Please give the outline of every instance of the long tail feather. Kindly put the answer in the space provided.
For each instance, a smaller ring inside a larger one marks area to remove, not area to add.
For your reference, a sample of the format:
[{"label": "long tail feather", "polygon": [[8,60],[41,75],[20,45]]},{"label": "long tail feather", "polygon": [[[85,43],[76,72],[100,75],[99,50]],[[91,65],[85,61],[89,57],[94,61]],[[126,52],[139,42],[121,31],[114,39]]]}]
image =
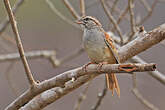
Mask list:
[{"label": "long tail feather", "polygon": [[106,74],[107,85],[108,89],[110,89],[112,92],[112,97],[114,94],[114,88],[117,94],[119,98],[120,96],[120,90],[118,82],[116,75],[112,73],[113,74]]}]

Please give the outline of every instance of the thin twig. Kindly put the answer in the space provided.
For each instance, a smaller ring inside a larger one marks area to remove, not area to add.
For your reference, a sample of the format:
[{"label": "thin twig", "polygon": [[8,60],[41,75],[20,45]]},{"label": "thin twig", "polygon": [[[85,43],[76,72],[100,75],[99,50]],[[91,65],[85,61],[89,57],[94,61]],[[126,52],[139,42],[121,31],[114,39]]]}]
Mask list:
[{"label": "thin twig", "polygon": [[134,95],[135,95],[138,100],[139,98],[139,101],[150,109],[153,110],[160,110],[151,103],[144,98],[137,88],[136,79],[136,75],[134,72],[132,76],[133,83],[133,87],[132,91]]},{"label": "thin twig", "polygon": [[10,0],[4,0],[4,3],[9,17],[11,24],[13,32],[15,36],[15,38],[19,52],[22,60],[22,64],[23,63],[27,78],[31,86],[35,86],[35,81],[33,77],[30,69],[25,56],[24,53],[23,45],[22,44],[18,31],[15,19],[12,11],[11,8],[9,1]]},{"label": "thin twig", "polygon": [[81,15],[83,16],[87,15],[85,13],[85,0],[80,0],[80,5]]},{"label": "thin twig", "polygon": [[48,4],[49,8],[58,16],[64,21],[69,24],[72,25],[72,26],[77,28],[80,29],[80,27],[74,23],[72,23],[74,22],[70,20],[63,15],[55,6],[51,1],[52,0],[45,0],[46,4]]},{"label": "thin twig", "polygon": [[72,52],[73,53],[61,59],[59,59],[60,64],[61,63],[66,62],[74,58],[79,55],[80,55],[85,51],[83,50],[85,49],[82,48],[78,49]]},{"label": "thin twig", "polygon": [[144,6],[147,10],[149,12],[151,10],[152,10],[149,5],[146,1],[147,0],[140,0],[140,1]]},{"label": "thin twig", "polygon": [[[43,58],[41,57],[46,58],[50,60],[51,60],[51,57],[54,57],[55,58],[52,63],[52,64],[54,67],[59,66],[59,62],[56,58],[56,51],[54,50],[37,50],[33,51],[27,52],[23,55],[27,56],[25,57],[29,59],[39,58]],[[13,61],[20,60],[20,56],[19,53],[10,53],[12,54],[8,54],[0,55],[0,62]]]},{"label": "thin twig", "polygon": [[128,6],[130,17],[130,21],[131,33],[128,39],[128,41],[130,41],[134,35],[136,31],[135,26],[135,21],[134,14],[133,10],[134,6],[133,0],[128,0]]},{"label": "thin twig", "polygon": [[[6,18],[0,25],[0,36],[4,30],[5,30],[9,23],[9,20],[7,16]],[[19,8],[24,2],[26,0],[18,0],[15,4],[12,9],[14,15],[16,12]]]},{"label": "thin twig", "polygon": [[137,26],[142,25],[149,17],[150,19],[150,17],[152,14],[155,8],[157,3],[158,3],[158,0],[154,0],[153,4],[151,6],[150,10],[149,10],[147,15],[141,20],[136,24]]},{"label": "thin twig", "polygon": [[[120,13],[120,14],[117,21],[118,26],[122,20],[126,15],[127,14],[129,9],[128,6]],[[114,26],[111,30],[113,32],[115,30]]]},{"label": "thin twig", "polygon": [[74,108],[74,110],[80,110],[80,106],[84,99],[85,100],[86,99],[86,95],[90,84],[92,82],[87,82],[86,86],[82,92],[80,94],[80,96],[79,96]]},{"label": "thin twig", "polygon": [[[153,30],[147,33],[145,31],[143,32],[139,32],[138,36],[137,34],[138,37],[132,41],[125,45],[120,48],[119,47],[118,53],[120,60],[120,62],[122,62],[126,60],[128,58],[130,58],[134,56],[143,51],[144,51],[149,48],[155,44],[156,44],[165,39],[165,24],[163,24]],[[136,46],[136,50],[135,48]],[[124,56],[126,57],[123,57]]]},{"label": "thin twig", "polygon": [[97,110],[101,104],[101,103],[106,95],[107,93],[107,87],[106,78],[105,80],[104,87],[101,93],[98,94],[98,99],[96,103],[91,109],[92,110]]},{"label": "thin twig", "polygon": [[136,73],[133,73],[132,76],[133,84],[133,88],[137,88],[136,77]]},{"label": "thin twig", "polygon": [[81,17],[79,15],[73,7],[68,0],[62,0],[65,5],[69,10],[74,18],[77,19]]},{"label": "thin twig", "polygon": [[[26,52],[25,53],[26,58],[29,59],[42,58],[42,57],[47,59],[50,60],[54,68],[55,67],[56,67],[64,63],[65,62],[69,61],[76,57],[80,55],[85,51],[83,50],[85,49],[81,48],[79,49],[78,49],[72,52],[69,55],[62,58],[57,59],[56,56],[56,51],[54,50],[38,50]],[[19,60],[20,60],[20,56],[19,53],[12,53],[10,54],[6,54],[0,55],[0,62],[14,61]]]},{"label": "thin twig", "polygon": [[[150,75],[154,78],[160,82],[160,83],[165,85],[165,75],[162,73],[158,71],[150,71],[149,74]],[[130,59],[137,63],[139,62],[140,63],[146,63],[144,60],[137,56],[135,56],[132,58]]]},{"label": "thin twig", "polygon": [[112,15],[114,11],[119,0],[115,0],[113,3],[111,10]]},{"label": "thin twig", "polygon": [[[117,15],[117,16],[122,14],[120,13],[124,13],[121,11],[125,11],[124,10],[119,8],[119,7],[116,6],[114,11]],[[107,0],[105,1],[109,9],[110,7],[110,10],[113,6],[111,1],[109,0]],[[123,19],[124,19],[128,21],[129,21],[129,16],[127,15],[125,16],[124,14]]]},{"label": "thin twig", "polygon": [[123,37],[120,29],[116,22],[117,21],[113,18],[112,14],[107,10],[109,10],[104,1],[105,0],[100,0],[101,3],[105,12],[109,19],[111,21],[117,32],[119,34],[121,46],[123,43]]},{"label": "thin twig", "polygon": [[147,100],[146,100],[138,90],[139,89],[135,88],[132,90],[133,94],[137,97],[138,100],[139,98],[139,101],[150,109],[153,110],[159,110],[159,109]]},{"label": "thin twig", "polygon": [[8,80],[8,86],[9,84],[10,88],[16,97],[17,96],[18,96],[17,90],[16,89],[11,81],[10,75],[11,71],[16,63],[17,62],[11,62],[4,73],[6,77],[7,82]]}]

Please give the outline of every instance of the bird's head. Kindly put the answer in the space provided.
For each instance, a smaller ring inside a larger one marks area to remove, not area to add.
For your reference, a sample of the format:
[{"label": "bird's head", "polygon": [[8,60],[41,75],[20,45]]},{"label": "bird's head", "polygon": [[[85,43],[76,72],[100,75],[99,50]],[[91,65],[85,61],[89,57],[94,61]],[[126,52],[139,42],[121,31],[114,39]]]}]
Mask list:
[{"label": "bird's head", "polygon": [[101,23],[95,18],[90,16],[83,16],[85,17],[81,17],[78,21],[77,19],[76,23],[79,24],[84,28],[91,29],[97,27],[101,27]]}]

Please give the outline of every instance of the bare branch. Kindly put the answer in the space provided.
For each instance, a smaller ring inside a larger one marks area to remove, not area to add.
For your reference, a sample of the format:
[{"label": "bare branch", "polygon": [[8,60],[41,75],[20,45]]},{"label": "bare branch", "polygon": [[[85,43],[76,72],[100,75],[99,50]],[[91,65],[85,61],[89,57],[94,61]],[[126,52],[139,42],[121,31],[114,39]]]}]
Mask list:
[{"label": "bare branch", "polygon": [[62,0],[65,5],[69,10],[74,18],[77,19],[80,17],[79,15],[73,7],[68,0]]},{"label": "bare branch", "polygon": [[137,38],[127,44],[120,48],[119,47],[118,55],[119,53],[120,62],[123,62],[132,57],[140,53],[141,52],[142,52],[154,45],[165,39],[165,24],[162,24],[162,25],[155,29],[147,33],[141,32],[139,34]]},{"label": "bare branch", "polygon": [[105,0],[100,0],[101,3],[105,12],[109,19],[112,23],[116,30],[119,35],[120,39],[121,45],[123,44],[123,37],[119,27],[118,26],[115,20],[112,15],[108,10],[109,10],[104,1]]},{"label": "bare branch", "polygon": [[[118,20],[117,21],[118,26],[122,20],[126,15],[127,14],[129,9],[128,6],[120,13]],[[110,30],[112,30],[112,32],[116,29],[114,27]]]},{"label": "bare branch", "polygon": [[135,96],[139,99],[139,101],[149,108],[149,109],[154,110],[160,110],[151,103],[144,98],[138,90],[137,88],[133,88],[132,92],[133,92]]},{"label": "bare branch", "polygon": [[136,31],[135,26],[134,12],[133,11],[134,5],[133,0],[128,0],[128,6],[130,17],[130,23],[131,27],[130,25],[131,29],[131,34],[128,39],[128,41],[130,41],[134,35]]},{"label": "bare branch", "polygon": [[[118,51],[120,58],[121,61],[123,62],[139,53],[156,44],[165,39],[165,24],[164,24],[160,26],[147,34],[141,35],[140,33],[139,37],[138,37],[129,43],[120,48]],[[74,76],[76,77],[74,74],[76,70],[73,71],[69,71],[69,73],[66,72],[57,76],[46,81],[41,82],[39,85],[45,85],[44,88],[39,88],[43,86],[39,86],[33,91],[37,91],[32,93],[30,90],[29,92],[29,90],[24,93],[9,105],[6,109],[6,110],[10,110],[15,108],[19,108],[30,100],[35,96],[39,94],[44,91],[59,85],[59,86],[69,80]],[[141,48],[138,48],[134,45],[136,44],[135,42],[139,43],[144,46],[140,46]],[[77,85],[77,87],[73,87],[72,89],[75,89],[83,84],[79,84],[81,85]],[[49,84],[51,83],[45,83],[50,81],[54,81],[54,83]],[[91,73],[95,73],[94,71]],[[91,76],[87,76],[88,78]],[[56,82],[60,82],[60,84],[58,83]],[[135,46],[136,48],[136,49],[134,48]],[[48,84],[50,85],[48,86],[47,84]],[[148,40],[143,40],[146,39]],[[71,75],[70,77],[68,76]],[[61,78],[58,77],[60,76]],[[138,50],[140,49],[140,51]],[[89,66],[91,66],[90,64]],[[67,75],[67,79],[66,77]],[[86,81],[85,79],[84,81]],[[147,46],[148,45],[150,46]],[[127,51],[124,51],[125,50]]]},{"label": "bare branch", "polygon": [[[31,89],[28,90],[24,93],[8,106],[5,110],[9,110],[18,109],[23,105],[29,101],[37,95],[41,93],[46,90],[50,89],[54,87],[65,87],[66,82],[72,79],[73,78],[77,79],[78,78],[81,76],[88,75],[88,77],[91,77],[91,75],[96,76],[100,74],[109,73],[109,74],[114,73],[125,73],[125,71],[118,68],[123,67],[126,65],[131,65],[137,68],[131,72],[137,71],[135,72],[141,71],[139,72],[146,71],[150,71],[155,70],[155,64],[113,64],[103,65],[100,71],[98,71],[98,65],[94,64],[92,64],[87,67],[87,72],[85,72],[82,68],[84,67],[82,67],[67,71],[48,80],[46,80],[38,84],[37,86],[33,87],[33,90]],[[75,87],[73,85],[72,90],[75,89],[85,83],[86,82],[82,83],[81,83]],[[65,94],[67,92],[67,93],[72,91],[66,91],[65,90]],[[94,73],[96,74],[91,74]],[[47,104],[49,104],[48,102]]]},{"label": "bare branch", "polygon": [[48,90],[37,96],[24,106],[19,110],[31,110],[32,107],[34,108],[32,110],[39,110],[45,107],[49,104],[54,102],[55,101],[59,99],[63,96],[67,94],[77,88],[81,85],[82,85],[87,82],[93,78],[95,77],[93,76],[86,75],[86,76],[81,77],[74,81],[73,83],[71,82],[65,87],[64,88],[58,87]]},{"label": "bare branch", "polygon": [[81,16],[85,16],[86,15],[85,12],[85,0],[80,0],[80,4]]},{"label": "bare branch", "polygon": [[85,100],[86,99],[86,95],[90,84],[92,82],[88,82],[86,85],[86,86],[82,92],[80,94],[80,96],[79,96],[74,108],[74,110],[80,110],[80,106],[84,99]]},{"label": "bare branch", "polygon": [[107,84],[105,79],[104,87],[101,93],[98,94],[98,99],[96,103],[91,109],[92,110],[97,110],[100,105],[101,105],[101,103],[106,95],[107,93],[107,87],[106,83]]},{"label": "bare branch", "polygon": [[[9,20],[7,16],[6,18],[0,25],[0,36],[2,33],[6,28],[9,23]],[[22,4],[23,4],[24,0],[18,0],[15,4],[12,9],[14,15],[16,12]]]},{"label": "bare branch", "polygon": [[149,5],[146,1],[147,0],[140,0],[140,1],[144,6],[147,10],[149,13],[151,9],[152,10]]},{"label": "bare branch", "polygon": [[136,73],[133,73],[132,77],[133,83],[133,87],[132,91],[133,93],[139,101],[150,109],[153,110],[160,110],[151,103],[144,98],[137,88],[136,75]]},{"label": "bare branch", "polygon": [[64,21],[69,24],[79,29],[80,29],[80,27],[74,23],[72,23],[74,22],[70,20],[63,15],[55,6],[51,1],[52,0],[45,0],[45,1],[48,5],[50,9]]},{"label": "bare branch", "polygon": [[[56,57],[56,52],[53,50],[40,50],[36,51],[32,51],[28,52],[25,53],[25,57],[29,59],[41,58],[44,57],[42,58],[46,58],[50,60],[51,60],[52,57]],[[13,61],[20,60],[20,56],[19,53],[10,53],[12,54],[8,54],[0,55],[0,62]],[[54,62],[52,62],[52,63],[54,67],[59,66],[59,61],[55,58]]]},{"label": "bare branch", "polygon": [[12,82],[10,76],[11,71],[13,68],[15,64],[15,62],[11,62],[4,73],[4,75],[7,77],[5,77],[7,81],[9,86],[10,86],[10,88],[14,94],[15,96],[19,96],[18,95],[17,91]]},{"label": "bare branch", "polygon": [[149,18],[150,18],[151,14],[152,16],[153,10],[154,10],[156,5],[158,2],[158,0],[154,0],[154,1],[149,11],[148,12],[148,13],[141,21],[136,24],[138,26],[142,24]]},{"label": "bare branch", "polygon": [[27,78],[31,86],[34,86],[35,85],[35,81],[33,77],[30,69],[25,56],[24,53],[23,45],[22,44],[18,31],[15,19],[12,11],[11,8],[9,1],[10,0],[4,0],[4,2],[9,18],[9,19],[11,23],[12,29],[15,36],[15,38],[19,52],[22,60],[22,62],[24,66],[25,71],[27,76]]},{"label": "bare branch", "polygon": [[113,13],[119,0],[115,0],[113,3],[111,10],[111,13]]},{"label": "bare branch", "polygon": [[60,63],[66,62],[74,58],[79,55],[80,55],[85,51],[83,50],[85,49],[82,48],[78,49],[72,52],[73,53],[59,60]]},{"label": "bare branch", "polygon": [[[119,8],[119,7],[116,6],[114,11],[117,15],[121,16],[121,14],[122,14],[124,10]],[[111,1],[107,0],[105,1],[108,7],[108,8],[112,9],[113,6]],[[124,19],[128,21],[129,21],[129,17],[127,15],[125,16],[124,14],[123,19]],[[127,10],[126,14],[128,12]],[[123,10],[123,11],[122,12],[122,10]],[[117,21],[118,21],[118,20],[117,19]]]},{"label": "bare branch", "polygon": [[[161,83],[165,85],[165,74],[164,76],[161,72],[157,71],[153,71],[151,72],[150,70],[149,75],[150,75],[154,78],[156,79]],[[142,63],[147,63],[145,61],[140,58],[136,56],[132,57],[134,58],[130,58],[135,62]]]}]

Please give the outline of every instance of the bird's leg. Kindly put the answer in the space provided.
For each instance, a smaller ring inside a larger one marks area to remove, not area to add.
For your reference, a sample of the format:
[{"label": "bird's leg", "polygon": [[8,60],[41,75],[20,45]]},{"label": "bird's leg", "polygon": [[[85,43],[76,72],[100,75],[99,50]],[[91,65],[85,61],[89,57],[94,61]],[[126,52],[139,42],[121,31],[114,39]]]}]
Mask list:
[{"label": "bird's leg", "polygon": [[101,72],[101,69],[104,64],[108,64],[108,62],[100,62],[98,65],[97,70],[98,68],[98,72]]},{"label": "bird's leg", "polygon": [[85,64],[82,68],[83,71],[87,72],[87,67],[91,64],[96,64],[92,62],[88,62],[90,63]]}]

